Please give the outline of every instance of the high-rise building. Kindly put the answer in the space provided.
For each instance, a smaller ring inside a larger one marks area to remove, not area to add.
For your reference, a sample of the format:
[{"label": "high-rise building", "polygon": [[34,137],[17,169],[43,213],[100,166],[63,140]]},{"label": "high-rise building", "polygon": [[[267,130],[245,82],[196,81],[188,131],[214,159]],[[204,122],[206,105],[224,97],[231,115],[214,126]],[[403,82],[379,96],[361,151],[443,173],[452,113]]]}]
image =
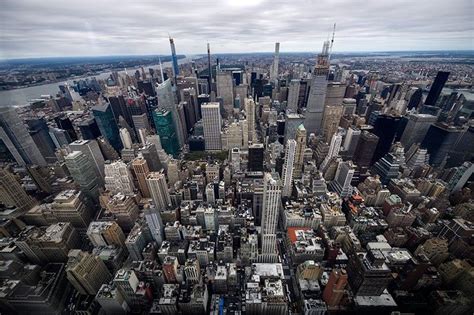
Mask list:
[{"label": "high-rise building", "polygon": [[379,249],[372,249],[365,253],[357,253],[354,259],[349,260],[349,263],[347,269],[349,282],[352,290],[358,296],[380,296],[390,283],[392,278],[390,268],[385,263],[385,257]]},{"label": "high-rise building", "polygon": [[201,281],[201,272],[199,262],[196,258],[191,258],[187,260],[186,261],[184,267],[184,271],[186,278],[187,283],[200,283]]},{"label": "high-rise building", "polygon": [[103,284],[100,288],[95,298],[96,300],[107,315],[125,315],[129,312],[129,307],[122,294],[117,288],[114,284]]},{"label": "high-rise building", "polygon": [[178,61],[176,53],[176,47],[175,49],[174,39],[170,37],[169,40],[171,49],[172,63],[173,75],[176,81],[178,74],[179,76],[179,70]]},{"label": "high-rise building", "polygon": [[133,270],[123,268],[117,271],[113,280],[113,282],[116,286],[123,296],[125,300],[127,305],[132,309],[136,308],[140,308],[142,300],[139,294],[137,294],[137,290],[140,282],[136,274]]},{"label": "high-rise building", "polygon": [[92,116],[91,118],[83,120],[77,124],[79,128],[83,140],[91,140],[95,139],[101,135],[101,133],[96,121]]},{"label": "high-rise building", "polygon": [[379,140],[378,136],[375,135],[367,131],[363,131],[358,142],[353,159],[353,160],[359,168],[361,173],[365,173],[369,166],[371,166],[376,147]]},{"label": "high-rise building", "polygon": [[429,94],[428,95],[425,101],[425,105],[435,106],[437,102],[443,88],[448,78],[450,73],[449,72],[439,71],[437,74],[435,79],[430,88]]},{"label": "high-rise building", "polygon": [[351,159],[354,154],[360,138],[361,132],[361,130],[357,128],[353,127],[349,127],[347,130],[343,145],[344,156],[345,156]]},{"label": "high-rise building", "polygon": [[92,162],[85,154],[80,151],[74,151],[65,157],[65,162],[68,169],[72,177],[76,183],[80,187],[81,191],[89,197],[97,200],[99,193],[99,186],[100,184],[99,179],[96,174],[94,166]]},{"label": "high-rise building", "polygon": [[60,222],[46,227],[29,226],[21,232],[15,240],[15,245],[22,250],[29,261],[38,264],[44,264],[50,262],[67,262],[69,250],[76,248],[80,248],[81,242],[79,234],[76,229],[74,229],[70,223]]},{"label": "high-rise building", "polygon": [[327,284],[323,292],[323,298],[328,306],[338,306],[344,294],[344,290],[347,284],[348,280],[347,272],[343,269],[333,269],[331,273]]},{"label": "high-rise building", "polygon": [[160,138],[161,144],[166,153],[177,156],[180,148],[180,142],[178,141],[177,130],[176,126],[173,121],[172,113],[166,110],[157,110],[153,112],[153,117],[155,125],[156,131]]},{"label": "high-rise building", "polygon": [[221,120],[220,107],[219,103],[206,103],[201,106],[204,134],[205,146],[206,150],[213,151],[218,151],[222,149],[221,136]]},{"label": "high-rise building", "polygon": [[351,161],[345,162],[339,162],[336,172],[335,177],[333,182],[331,182],[330,187],[335,191],[343,198],[351,196],[353,191],[353,187],[351,185],[355,170],[355,167]]},{"label": "high-rise building", "polygon": [[287,113],[286,118],[284,124],[284,142],[285,144],[288,139],[295,139],[296,137],[296,133],[299,127],[303,124],[304,124],[304,116],[300,114],[292,113]]},{"label": "high-rise building", "polygon": [[125,246],[125,236],[121,228],[116,221],[92,221],[89,226],[86,233],[91,242],[95,247],[102,246],[114,245],[121,246]]},{"label": "high-rise building", "polygon": [[261,262],[272,263],[276,263],[278,255],[276,247],[276,229],[278,221],[278,217],[281,200],[281,183],[278,174],[265,173],[264,178],[263,204],[262,207],[262,224],[261,228],[262,246],[260,260]]},{"label": "high-rise building", "polygon": [[259,172],[263,171],[264,153],[264,148],[263,144],[256,143],[258,144],[253,144],[249,146],[248,151],[248,164],[247,169],[252,172]]},{"label": "high-rise building", "polygon": [[136,193],[134,191],[135,189],[132,176],[129,169],[128,165],[123,162],[119,160],[111,163],[105,164],[105,188],[113,194],[120,193],[127,195],[133,195]]},{"label": "high-rise building", "polygon": [[158,211],[163,211],[169,208],[171,204],[170,194],[169,193],[165,175],[163,171],[158,172],[152,172],[147,175],[146,180],[150,194],[156,207]]},{"label": "high-rise building", "polygon": [[298,79],[294,79],[290,81],[289,86],[287,104],[287,110],[291,110],[292,112],[296,113],[298,109],[298,104],[300,88],[300,80]]},{"label": "high-rise building", "polygon": [[118,126],[116,121],[110,104],[104,104],[102,105],[97,105],[91,108],[93,114],[101,133],[108,141],[113,147],[116,151],[120,151],[123,147],[123,145],[120,138]]},{"label": "high-rise building", "polygon": [[279,63],[279,54],[280,44],[281,43],[277,42],[275,44],[275,50],[274,57],[270,73],[270,80],[274,82],[278,79]]},{"label": "high-rise building", "polygon": [[92,206],[88,202],[84,195],[81,191],[73,190],[65,190],[57,194],[50,205],[50,211],[56,222],[69,222],[75,228],[79,230],[81,229],[86,230],[94,215]]},{"label": "high-rise building", "polygon": [[379,138],[372,160],[373,164],[390,151],[392,144],[401,131],[399,129],[401,121],[401,116],[396,116],[383,114],[378,116],[374,124],[373,133]]},{"label": "high-rise building", "polygon": [[343,114],[343,106],[339,105],[330,105],[325,107],[324,112],[322,124],[322,133],[326,142],[329,142],[333,135],[337,132],[339,125],[340,120]]},{"label": "high-rise building", "polygon": [[17,163],[21,165],[32,164],[43,166],[47,165],[47,163],[28,131],[25,125],[14,108],[10,107],[2,107],[0,110],[0,139],[4,144]]},{"label": "high-rise building", "polygon": [[225,116],[231,116],[233,111],[234,95],[233,91],[234,87],[232,72],[228,71],[218,71],[216,74],[216,80],[217,96],[222,98],[224,107],[224,112]]},{"label": "high-rise building", "polygon": [[[247,136],[248,141],[255,141],[256,137],[255,130],[255,118],[256,112],[255,103],[253,99],[249,98],[245,98],[245,104],[246,118],[248,130],[248,138]],[[244,143],[244,147],[245,147],[249,144],[245,143]]]},{"label": "high-rise building", "polygon": [[93,162],[97,176],[101,179],[105,176],[104,169],[104,163],[105,165],[104,157],[96,140],[78,140],[69,144],[70,149],[73,151],[80,151],[86,155]]},{"label": "high-rise building", "polygon": [[74,287],[80,294],[88,295],[96,295],[103,283],[107,283],[113,278],[102,259],[99,257],[75,248],[68,253],[68,259],[66,269],[67,278]]},{"label": "high-rise building", "polygon": [[24,213],[32,208],[36,204],[36,200],[27,194],[26,192],[10,171],[4,168],[0,168],[0,202],[6,206],[13,206],[17,208],[17,211],[14,211],[19,215]]},{"label": "high-rise building", "polygon": [[53,163],[58,160],[55,154],[55,145],[49,133],[49,128],[44,118],[30,118],[26,120],[29,130],[29,132],[34,142],[44,158],[49,163]]},{"label": "high-rise building", "polygon": [[401,162],[398,156],[391,153],[389,153],[377,161],[373,166],[373,172],[380,176],[380,180],[382,184],[387,185],[391,179],[399,177],[399,170]]},{"label": "high-rise building", "polygon": [[122,142],[125,149],[131,149],[133,143],[129,132],[126,128],[120,128],[119,132],[120,134],[120,138]]},{"label": "high-rise building", "polygon": [[304,153],[306,148],[306,144],[307,136],[306,130],[302,123],[300,124],[297,129],[295,138],[296,142],[296,146],[294,163],[295,163],[294,167],[293,176],[295,178],[300,178],[302,173],[304,160]]},{"label": "high-rise building", "polygon": [[408,121],[406,126],[401,137],[400,141],[407,151],[413,144],[421,144],[427,133],[431,125],[437,121],[437,117],[432,115],[425,114],[421,114],[413,113],[408,116]]},{"label": "high-rise building", "polygon": [[430,156],[430,164],[433,166],[439,166],[448,159],[450,154],[455,150],[456,145],[462,136],[466,131],[466,129],[461,127],[452,126],[445,123],[437,123],[430,126],[423,141],[421,145],[422,148],[426,148]]},{"label": "high-rise building", "polygon": [[146,180],[146,178],[150,172],[146,160],[142,157],[138,157],[132,161],[132,165],[134,173],[138,183],[138,187],[141,193],[142,197],[147,198],[151,197],[150,196],[150,192],[147,185]]},{"label": "high-rise building", "polygon": [[282,196],[287,197],[291,195],[293,176],[294,163],[296,147],[296,141],[291,139],[287,141],[285,153],[285,161],[283,166],[282,177],[283,186],[282,189]]},{"label": "high-rise building", "polygon": [[342,135],[338,133],[337,133],[332,136],[330,144],[328,153],[323,161],[321,165],[321,169],[327,168],[326,167],[333,158],[338,156],[341,147],[342,141]]},{"label": "high-rise building", "polygon": [[[169,111],[171,114],[173,124],[177,139],[179,141],[178,146],[181,147],[185,144],[185,134],[183,134],[183,127],[180,120],[177,107],[175,104],[175,99],[172,84],[170,79],[168,79],[162,83],[157,85],[156,87],[159,109],[163,111]],[[151,120],[155,123],[155,119],[153,116],[154,109],[148,113]]]},{"label": "high-rise building", "polygon": [[305,127],[309,133],[319,134],[321,132],[327,86],[327,78],[329,71],[329,41],[325,41],[323,46],[322,53],[318,55],[317,63],[313,72],[313,76],[311,80],[311,85],[305,115]]}]

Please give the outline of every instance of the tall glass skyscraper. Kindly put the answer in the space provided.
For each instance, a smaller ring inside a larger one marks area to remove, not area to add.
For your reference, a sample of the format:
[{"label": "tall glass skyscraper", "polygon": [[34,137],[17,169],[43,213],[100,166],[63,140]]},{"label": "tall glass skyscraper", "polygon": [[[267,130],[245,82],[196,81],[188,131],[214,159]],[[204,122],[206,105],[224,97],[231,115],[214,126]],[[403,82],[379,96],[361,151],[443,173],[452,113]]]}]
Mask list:
[{"label": "tall glass skyscraper", "polygon": [[101,133],[108,141],[114,148],[118,153],[123,147],[119,134],[119,130],[110,104],[106,104],[104,105],[99,105],[92,107],[93,114],[98,126]]},{"label": "tall glass skyscraper", "polygon": [[28,131],[26,126],[23,122],[14,108],[3,107],[5,108],[0,108],[0,141],[1,139],[18,164],[22,165],[31,164],[35,164],[43,166],[47,164],[45,159],[36,145]]},{"label": "tall glass skyscraper", "polygon": [[155,110],[153,113],[153,118],[155,125],[156,131],[160,138],[162,146],[166,153],[176,156],[179,151],[179,143],[176,131],[171,112],[166,110]]}]

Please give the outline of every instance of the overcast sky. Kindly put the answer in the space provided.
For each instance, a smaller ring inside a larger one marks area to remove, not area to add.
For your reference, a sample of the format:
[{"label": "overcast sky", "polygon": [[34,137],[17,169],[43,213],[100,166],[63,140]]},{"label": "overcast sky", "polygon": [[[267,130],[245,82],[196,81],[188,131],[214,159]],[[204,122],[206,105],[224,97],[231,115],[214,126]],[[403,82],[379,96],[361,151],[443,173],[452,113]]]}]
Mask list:
[{"label": "overcast sky", "polygon": [[320,51],[323,42],[331,32],[333,23],[337,23],[334,51],[357,51],[474,49],[474,0],[235,0],[204,1],[200,0],[129,0],[125,1],[97,0],[0,0],[0,59],[26,57],[155,54],[170,54],[168,33],[174,37],[178,54],[206,53],[206,42],[210,42],[212,52],[256,52],[273,51],[275,41],[281,42],[281,51]]}]

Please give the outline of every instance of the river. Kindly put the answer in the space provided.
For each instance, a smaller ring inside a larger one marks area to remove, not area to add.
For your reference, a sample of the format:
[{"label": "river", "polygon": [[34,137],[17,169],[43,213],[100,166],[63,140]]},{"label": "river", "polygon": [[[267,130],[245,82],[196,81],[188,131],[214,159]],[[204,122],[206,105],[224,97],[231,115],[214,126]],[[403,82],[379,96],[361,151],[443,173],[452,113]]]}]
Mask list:
[{"label": "river", "polygon": [[[11,90],[0,91],[0,107],[9,106],[21,106],[28,105],[30,100],[37,99],[42,95],[56,95],[59,91],[58,85],[62,84],[66,81],[61,81],[59,82]],[[106,79],[111,73],[111,71],[107,71],[96,75],[80,77],[67,80],[71,85],[75,79],[76,80],[90,78],[94,77],[98,79]],[[178,60],[179,65],[191,62],[195,56],[186,56],[186,57]],[[128,75],[133,75],[136,70],[141,68],[139,67],[127,69]],[[164,69],[172,67],[171,61],[162,63]],[[159,65],[152,65],[150,66],[144,66],[145,69],[152,68],[156,70],[159,69]],[[125,73],[125,70],[120,70],[119,73]]]}]

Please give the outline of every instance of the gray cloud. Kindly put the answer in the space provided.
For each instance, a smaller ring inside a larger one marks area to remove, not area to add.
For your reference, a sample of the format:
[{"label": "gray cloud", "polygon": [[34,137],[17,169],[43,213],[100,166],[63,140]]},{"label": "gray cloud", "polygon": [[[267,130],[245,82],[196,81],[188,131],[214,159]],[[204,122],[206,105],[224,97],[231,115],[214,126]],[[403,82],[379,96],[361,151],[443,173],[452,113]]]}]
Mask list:
[{"label": "gray cloud", "polygon": [[174,37],[178,53],[188,54],[205,53],[206,42],[210,41],[213,52],[245,52],[272,51],[275,40],[281,42],[281,51],[318,51],[331,31],[333,22],[338,23],[334,51],[420,50],[453,49],[474,49],[474,6],[472,0],[426,0],[422,1],[402,0],[385,1],[377,0],[226,0],[209,1],[205,0],[136,0],[132,1],[90,0],[75,1],[53,0],[3,0],[0,12],[0,58],[134,54],[169,54],[168,32]]}]

